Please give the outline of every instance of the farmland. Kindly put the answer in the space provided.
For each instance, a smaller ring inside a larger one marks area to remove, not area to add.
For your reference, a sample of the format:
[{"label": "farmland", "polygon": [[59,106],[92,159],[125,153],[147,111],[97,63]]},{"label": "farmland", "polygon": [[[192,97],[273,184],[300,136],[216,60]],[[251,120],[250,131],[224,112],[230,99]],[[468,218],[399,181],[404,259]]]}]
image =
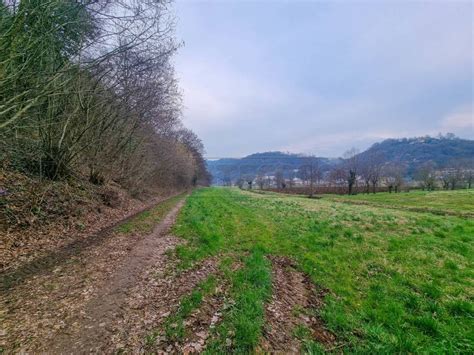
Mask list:
[{"label": "farmland", "polygon": [[[293,261],[292,268],[308,277],[321,298],[322,304],[302,310],[318,320],[330,338],[315,335],[315,329],[307,324],[292,324],[293,329],[282,329],[301,344],[303,350],[317,352],[325,350],[367,352],[474,352],[474,346],[474,284],[474,222],[463,215],[473,212],[472,191],[397,194],[379,194],[372,196],[307,198],[267,193],[261,194],[224,188],[208,188],[195,191],[188,199],[174,228],[174,235],[187,239],[188,243],[178,246],[175,251],[179,261],[178,268],[185,269],[209,257],[219,258],[222,275],[220,282],[227,287],[221,321],[212,330],[206,346],[210,352],[229,350],[248,351],[265,348],[262,340],[272,331],[267,308],[275,291],[274,277],[275,257]],[[402,208],[421,204],[427,209],[419,213]],[[443,216],[430,212],[430,207],[437,212],[445,210],[452,214]],[[185,336],[188,330],[182,329],[181,336]],[[352,201],[364,202],[355,205]]]},{"label": "farmland", "polygon": [[339,196],[331,195],[326,197],[334,201],[358,204],[365,204],[376,205],[381,207],[403,209],[409,209],[436,213],[441,214],[447,214],[470,217],[474,216],[473,210],[474,190],[468,190],[440,191],[412,191],[408,193],[395,194],[397,193],[362,194],[347,196]]},{"label": "farmland", "polygon": [[197,189],[166,198],[98,234],[76,241],[3,275],[2,303],[6,306],[2,324],[5,337],[0,349],[13,352],[106,352],[163,352],[252,353],[256,352],[435,353],[472,353],[474,349],[474,261],[473,242],[474,236],[472,191],[419,192],[348,196],[325,195],[312,199],[303,196],[215,187]]}]

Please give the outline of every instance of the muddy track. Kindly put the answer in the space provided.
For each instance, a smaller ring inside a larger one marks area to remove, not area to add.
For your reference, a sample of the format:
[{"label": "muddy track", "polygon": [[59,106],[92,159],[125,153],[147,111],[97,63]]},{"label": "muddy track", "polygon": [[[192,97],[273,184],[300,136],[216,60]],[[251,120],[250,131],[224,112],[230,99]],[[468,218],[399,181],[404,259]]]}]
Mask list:
[{"label": "muddy track", "polygon": [[106,339],[110,338],[109,330],[120,315],[121,308],[125,303],[131,288],[139,279],[144,270],[154,266],[157,262],[161,262],[164,258],[166,251],[176,246],[180,242],[177,238],[165,235],[169,230],[174,222],[175,218],[184,202],[179,202],[155,229],[152,234],[140,240],[128,254],[121,265],[107,282],[103,284],[86,306],[84,314],[73,322],[74,328],[57,335],[53,344],[47,347],[58,353],[62,353],[74,350],[74,352],[87,352],[99,349]]},{"label": "muddy track", "polygon": [[175,309],[183,295],[189,292],[201,281],[216,270],[217,258],[209,259],[182,273],[176,267],[177,261],[169,251],[185,241],[168,234],[184,201],[180,201],[149,235],[114,234],[114,238],[107,238],[100,244],[86,250],[72,261],[60,265],[51,272],[36,276],[3,297],[1,306],[0,349],[13,352],[81,353],[88,352],[114,352],[122,348],[135,351],[142,348],[149,330],[154,329],[166,318],[166,314]]},{"label": "muddy track", "polygon": [[173,340],[167,339],[163,333],[157,337],[155,343],[147,348],[150,352],[165,353],[198,353],[204,350],[209,339],[212,331],[221,319],[227,291],[228,285],[224,283],[221,275],[217,271],[217,282],[218,286],[208,295],[204,298],[200,306],[189,315],[184,322],[185,330],[185,335],[183,339],[177,340]]},{"label": "muddy track", "polygon": [[[210,258],[200,263],[191,269],[180,273],[174,273],[169,266],[170,261],[164,260],[163,266],[156,266],[148,270],[142,282],[138,283],[129,294],[122,313],[110,332],[111,336],[106,344],[95,348],[105,352],[122,350],[136,352],[144,352],[146,337],[151,332],[160,328],[168,315],[176,311],[183,296],[188,294],[202,281],[217,271],[217,258]],[[175,266],[171,260],[171,267]]]},{"label": "muddy track", "polygon": [[35,259],[15,269],[0,273],[0,292],[8,292],[35,276],[49,272],[56,267],[73,256],[78,255],[88,248],[93,248],[102,243],[110,236],[116,227],[127,222],[140,214],[153,208],[159,204],[175,196],[173,196],[160,200],[145,208],[133,213],[125,218],[118,221],[85,238],[77,239],[70,243],[41,257]]},{"label": "muddy track", "polygon": [[267,304],[265,313],[266,321],[263,337],[260,348],[265,352],[301,353],[301,341],[295,333],[299,327],[304,328],[310,333],[310,337],[326,347],[332,346],[336,340],[334,335],[325,328],[322,320],[318,315],[318,310],[322,308],[324,295],[328,292],[322,289],[317,289],[307,275],[296,270],[294,262],[290,258],[271,256],[272,268],[272,300]]},{"label": "muddy track", "polygon": [[210,336],[212,330],[218,323],[221,319],[224,302],[224,294],[217,294],[204,300],[203,304],[199,310],[192,315],[187,325],[191,330],[189,335],[180,346],[174,349],[169,347],[165,349],[168,352],[174,352],[175,351],[185,353],[195,353],[203,351]]}]

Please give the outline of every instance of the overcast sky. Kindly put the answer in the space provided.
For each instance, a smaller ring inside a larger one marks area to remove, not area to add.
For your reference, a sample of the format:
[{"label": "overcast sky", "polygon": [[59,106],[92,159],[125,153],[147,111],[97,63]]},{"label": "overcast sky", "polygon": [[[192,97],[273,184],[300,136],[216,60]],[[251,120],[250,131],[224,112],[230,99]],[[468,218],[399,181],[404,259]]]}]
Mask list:
[{"label": "overcast sky", "polygon": [[258,152],[277,150],[336,157],[352,146],[363,149],[375,142],[391,137],[406,137],[451,132],[466,138],[474,139],[473,114],[473,6],[471,1],[327,1],[215,1],[177,0],[174,7],[177,17],[177,35],[185,44],[175,59],[177,72],[184,95],[184,124],[195,131],[204,142],[208,157],[236,157]]}]

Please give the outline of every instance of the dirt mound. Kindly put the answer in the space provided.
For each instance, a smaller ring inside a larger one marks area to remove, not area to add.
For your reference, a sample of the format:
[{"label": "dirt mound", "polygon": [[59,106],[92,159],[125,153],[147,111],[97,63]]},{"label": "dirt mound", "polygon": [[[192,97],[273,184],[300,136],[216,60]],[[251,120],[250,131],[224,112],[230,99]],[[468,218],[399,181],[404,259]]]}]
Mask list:
[{"label": "dirt mound", "polygon": [[297,353],[301,352],[301,341],[298,337],[298,330],[309,333],[309,338],[313,339],[327,347],[332,345],[335,341],[335,336],[325,328],[323,323],[316,312],[323,306],[323,298],[327,291],[316,288],[307,275],[296,270],[294,262],[290,258],[273,256],[269,258],[272,263],[272,286],[273,290],[271,302],[266,307],[266,322],[263,339],[261,345],[262,350],[266,352],[274,352]]}]

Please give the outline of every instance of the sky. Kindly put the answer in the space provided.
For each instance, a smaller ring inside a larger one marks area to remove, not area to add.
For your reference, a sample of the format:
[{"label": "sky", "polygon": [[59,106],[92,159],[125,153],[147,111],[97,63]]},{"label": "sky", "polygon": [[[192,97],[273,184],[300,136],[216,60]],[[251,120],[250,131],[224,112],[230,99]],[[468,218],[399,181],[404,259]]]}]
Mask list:
[{"label": "sky", "polygon": [[174,7],[177,22],[176,35],[184,44],[175,58],[175,65],[183,95],[185,125],[195,131],[205,144],[207,158],[240,157],[256,152],[279,151],[337,157],[352,147],[362,150],[383,139],[420,136],[451,132],[463,138],[474,139],[473,94],[474,73],[473,52],[473,5],[471,1],[426,1],[382,0],[369,2],[357,1],[318,1],[176,0]]}]

